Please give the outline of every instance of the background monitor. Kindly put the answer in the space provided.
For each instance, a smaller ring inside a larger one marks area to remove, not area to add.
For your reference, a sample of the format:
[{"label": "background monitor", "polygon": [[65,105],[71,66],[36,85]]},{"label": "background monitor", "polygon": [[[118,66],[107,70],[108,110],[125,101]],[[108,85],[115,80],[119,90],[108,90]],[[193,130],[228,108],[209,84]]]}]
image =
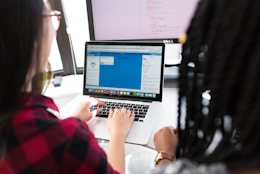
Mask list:
[{"label": "background monitor", "polygon": [[89,24],[90,40],[164,40],[175,40],[182,34],[185,32],[199,0],[86,0]]}]

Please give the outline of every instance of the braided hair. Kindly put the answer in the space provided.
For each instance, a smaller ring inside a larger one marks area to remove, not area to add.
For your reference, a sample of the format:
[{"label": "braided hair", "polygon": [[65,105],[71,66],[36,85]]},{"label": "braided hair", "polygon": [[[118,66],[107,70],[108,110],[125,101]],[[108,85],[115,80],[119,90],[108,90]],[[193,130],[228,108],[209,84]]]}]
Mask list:
[{"label": "braided hair", "polygon": [[179,87],[178,124],[179,144],[176,156],[185,157],[200,163],[211,164],[209,163],[223,162],[232,168],[260,168],[260,140],[259,136],[260,130],[260,93],[258,85],[260,80],[260,1],[254,0],[200,0],[198,6],[187,30],[187,41],[183,44],[182,61],[180,66]]}]

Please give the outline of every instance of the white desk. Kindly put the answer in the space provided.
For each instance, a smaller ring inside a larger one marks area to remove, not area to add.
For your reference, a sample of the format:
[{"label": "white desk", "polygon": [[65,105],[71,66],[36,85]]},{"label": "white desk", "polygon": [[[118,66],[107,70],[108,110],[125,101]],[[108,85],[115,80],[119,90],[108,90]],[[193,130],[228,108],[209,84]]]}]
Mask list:
[{"label": "white desk", "polygon": [[[177,123],[177,111],[178,89],[175,87],[176,85],[168,79],[163,90],[163,94],[162,107],[161,114],[157,117],[159,117],[153,131],[148,144],[145,146],[138,145],[126,144],[126,155],[132,153],[141,151],[150,150],[154,148],[153,137],[154,133],[163,127],[171,125],[176,127]],[[48,89],[45,93],[45,95],[52,97],[60,109],[61,117],[68,116],[74,111],[73,108],[76,108],[78,103],[73,102],[82,94],[83,84],[83,75],[71,75],[69,76],[63,77],[62,84],[60,87],[55,87],[51,84]],[[106,149],[106,144],[101,143],[101,146]]]}]

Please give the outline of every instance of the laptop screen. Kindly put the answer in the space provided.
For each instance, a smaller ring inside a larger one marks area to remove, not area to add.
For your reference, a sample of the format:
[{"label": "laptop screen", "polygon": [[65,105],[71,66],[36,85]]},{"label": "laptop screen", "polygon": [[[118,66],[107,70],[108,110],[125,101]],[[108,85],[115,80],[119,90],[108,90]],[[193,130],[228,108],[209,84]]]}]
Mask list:
[{"label": "laptop screen", "polygon": [[155,43],[111,42],[86,42],[84,78],[84,94],[97,97],[104,96],[114,98],[144,99],[151,100],[161,101],[162,95],[163,74],[164,62],[164,43]]}]

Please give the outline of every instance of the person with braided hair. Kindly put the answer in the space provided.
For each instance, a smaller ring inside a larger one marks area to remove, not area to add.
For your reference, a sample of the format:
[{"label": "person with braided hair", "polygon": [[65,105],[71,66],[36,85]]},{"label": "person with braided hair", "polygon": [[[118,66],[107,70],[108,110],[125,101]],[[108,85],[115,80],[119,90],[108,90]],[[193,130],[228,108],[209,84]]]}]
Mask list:
[{"label": "person with braided hair", "polygon": [[260,36],[259,32],[260,26],[260,1],[254,0],[201,0],[198,4],[193,17],[187,29],[183,45],[182,60],[179,69],[180,74],[179,79],[179,85],[178,124],[177,129],[170,127],[165,127],[156,132],[154,138],[156,150],[172,156],[176,156],[175,162],[166,158],[160,159],[152,173],[176,173],[195,174],[199,173],[226,174],[243,174],[260,173],[260,140],[259,136],[260,130],[260,93],[258,85],[260,81]]}]

